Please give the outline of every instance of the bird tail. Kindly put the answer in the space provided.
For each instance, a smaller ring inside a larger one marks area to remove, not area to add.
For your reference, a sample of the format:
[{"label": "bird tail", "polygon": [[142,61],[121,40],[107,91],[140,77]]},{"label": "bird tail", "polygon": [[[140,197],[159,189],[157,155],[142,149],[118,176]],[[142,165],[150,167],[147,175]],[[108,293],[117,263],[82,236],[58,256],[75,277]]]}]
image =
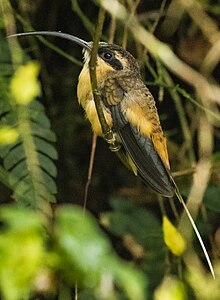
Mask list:
[{"label": "bird tail", "polygon": [[184,209],[192,226],[200,244],[205,256],[207,262],[210,270],[213,277],[214,278],[215,278],[215,274],[212,263],[205,246],[201,236],[197,227],[187,207],[179,190],[173,178],[171,177],[172,182],[173,182],[175,193],[178,199],[183,206]]}]

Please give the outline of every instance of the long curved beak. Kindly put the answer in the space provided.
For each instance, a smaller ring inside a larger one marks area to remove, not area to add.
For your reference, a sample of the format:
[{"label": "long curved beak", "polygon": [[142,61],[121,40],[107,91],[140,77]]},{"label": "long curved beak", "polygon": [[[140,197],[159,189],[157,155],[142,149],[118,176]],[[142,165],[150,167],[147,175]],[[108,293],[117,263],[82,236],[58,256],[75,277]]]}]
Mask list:
[{"label": "long curved beak", "polygon": [[73,42],[91,51],[91,47],[89,43],[77,37],[70,34],[59,32],[61,31],[30,31],[32,32],[28,32],[13,34],[8,36],[8,38],[24,36],[38,35],[53,36],[68,40]]}]

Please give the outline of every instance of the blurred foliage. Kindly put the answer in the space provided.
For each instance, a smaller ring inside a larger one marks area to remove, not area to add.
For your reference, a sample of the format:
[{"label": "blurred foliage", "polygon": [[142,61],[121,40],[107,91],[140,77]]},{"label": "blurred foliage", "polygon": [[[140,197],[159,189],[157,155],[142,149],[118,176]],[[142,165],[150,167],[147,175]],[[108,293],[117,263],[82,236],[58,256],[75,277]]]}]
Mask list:
[{"label": "blurred foliage", "polygon": [[43,235],[43,232],[41,216],[31,211],[27,211],[14,206],[15,207],[1,207],[0,218],[2,223],[0,237],[0,251],[1,255],[0,262],[0,286],[3,299],[11,299],[11,300],[24,298],[29,294],[33,284],[33,282],[43,264],[42,263],[45,259]]},{"label": "blurred foliage", "polygon": [[[219,221],[220,203],[220,160],[219,125],[217,121],[219,99],[210,103],[205,101],[188,82],[184,82],[178,69],[173,76],[157,57],[147,51],[129,32],[128,26],[107,14],[102,39],[124,45],[139,61],[143,78],[156,99],[161,120],[168,143],[171,164],[178,186],[186,197],[192,192],[191,187],[197,161],[206,160],[211,163],[210,177],[206,183],[203,200],[197,219],[198,226],[213,260],[216,276],[215,281],[205,268],[204,257],[197,241],[184,236],[177,227],[182,209],[178,203],[164,201],[124,168],[105,143],[100,139],[97,146],[93,173],[86,208],[95,215],[79,207],[84,205],[84,195],[89,163],[92,137],[90,127],[77,103],[76,88],[82,61],[81,49],[65,40],[37,38],[6,39],[6,35],[31,30],[55,30],[70,33],[86,40],[92,40],[98,13],[98,1],[56,0],[52,1],[2,0],[0,8],[0,199],[0,297],[7,300],[26,299],[101,299],[118,300],[129,299],[182,300],[187,299],[218,300],[220,292],[220,225]],[[120,1],[154,37],[170,45],[174,51],[188,66],[192,67],[210,83],[217,85],[220,77],[219,52],[214,51],[218,42],[219,24],[220,5],[217,0],[191,1],[191,11],[181,0],[153,1]],[[184,223],[184,229],[190,231],[188,223]],[[203,28],[208,21],[211,27]],[[17,203],[9,206],[14,199]]]},{"label": "blurred foliage", "polygon": [[43,290],[46,284],[46,293],[54,294],[58,291],[52,281],[64,280],[68,283],[73,286],[78,282],[79,287],[93,289],[95,293],[106,299],[114,299],[113,282],[122,287],[130,299],[144,299],[144,288],[146,284],[143,275],[138,271],[124,262],[115,255],[108,240],[98,226],[93,217],[86,213],[81,208],[69,205],[58,209],[54,221],[54,234],[53,241],[49,241],[48,235],[43,228],[47,225],[41,214],[16,206],[6,206],[1,208],[0,219],[2,223],[0,238],[0,251],[1,255],[0,262],[0,286],[3,299],[11,300],[18,299],[26,299],[32,292],[38,290]]}]

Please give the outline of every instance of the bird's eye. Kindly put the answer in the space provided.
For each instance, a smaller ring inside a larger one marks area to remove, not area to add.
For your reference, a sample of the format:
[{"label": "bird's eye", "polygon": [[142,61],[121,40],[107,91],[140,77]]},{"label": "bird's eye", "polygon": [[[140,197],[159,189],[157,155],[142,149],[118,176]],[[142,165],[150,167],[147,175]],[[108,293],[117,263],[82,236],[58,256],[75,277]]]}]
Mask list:
[{"label": "bird's eye", "polygon": [[115,50],[115,47],[110,45],[111,46],[103,46],[99,48],[98,53],[99,57],[114,69],[117,70],[121,70],[123,69],[123,65],[122,64],[117,57],[117,47]]},{"label": "bird's eye", "polygon": [[107,60],[111,60],[113,57],[113,53],[111,52],[104,52],[102,55],[103,59]]}]

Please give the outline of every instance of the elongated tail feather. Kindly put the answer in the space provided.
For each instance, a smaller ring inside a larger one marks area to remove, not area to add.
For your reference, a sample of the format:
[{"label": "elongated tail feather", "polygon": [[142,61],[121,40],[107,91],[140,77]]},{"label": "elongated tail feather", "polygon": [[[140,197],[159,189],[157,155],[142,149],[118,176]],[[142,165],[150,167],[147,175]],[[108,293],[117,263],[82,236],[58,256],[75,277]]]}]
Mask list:
[{"label": "elongated tail feather", "polygon": [[173,178],[171,177],[172,182],[173,182],[175,193],[178,199],[183,206],[184,209],[192,226],[200,244],[204,254],[210,270],[213,277],[215,280],[215,274],[212,263],[209,256],[203,241],[198,229],[187,207],[177,186]]}]

